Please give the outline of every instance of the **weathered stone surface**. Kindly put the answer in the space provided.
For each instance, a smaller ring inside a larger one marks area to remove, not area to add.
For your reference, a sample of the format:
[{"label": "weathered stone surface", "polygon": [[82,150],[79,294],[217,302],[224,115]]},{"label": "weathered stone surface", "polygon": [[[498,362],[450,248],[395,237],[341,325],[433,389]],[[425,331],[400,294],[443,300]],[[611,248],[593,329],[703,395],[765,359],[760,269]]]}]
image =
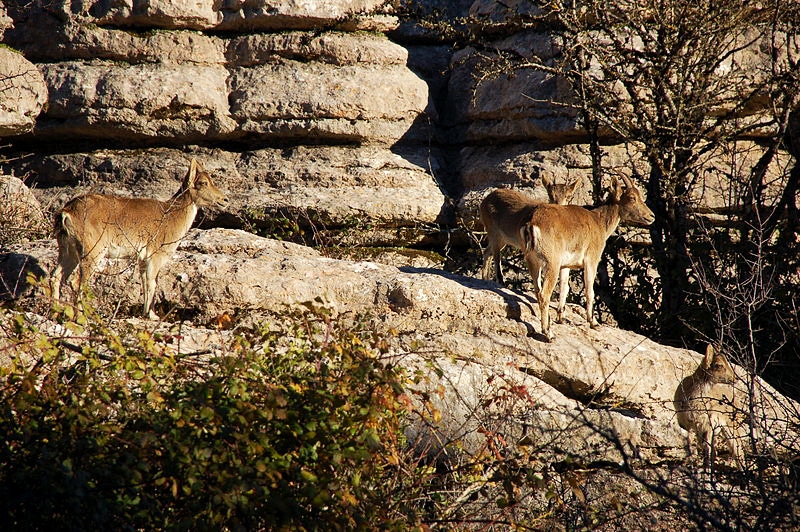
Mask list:
[{"label": "weathered stone surface", "polygon": [[251,66],[276,62],[278,58],[301,60],[311,60],[336,65],[376,64],[381,65],[404,65],[408,62],[409,54],[407,49],[390,41],[386,37],[363,33],[349,34],[341,32],[327,32],[321,34],[295,31],[272,34],[257,34],[235,37],[229,41],[227,56],[231,65],[242,66]]},{"label": "weathered stone surface", "polygon": [[[468,142],[487,140],[507,142],[524,139],[536,139],[551,146],[578,141],[585,137],[585,132],[579,127],[577,110],[568,105],[575,100],[567,80],[530,68],[516,68],[511,72],[503,72],[487,64],[487,55],[471,48],[466,48],[454,54],[452,62],[453,69],[449,84],[447,114],[460,140]],[[490,73],[483,75],[486,69],[492,69]]]},{"label": "weathered stone surface", "polygon": [[7,9],[3,1],[0,1],[0,38],[4,31],[8,28],[13,26],[13,20],[8,16]]},{"label": "weathered stone surface", "polygon": [[148,0],[140,3],[130,0],[112,2],[103,0],[93,3],[92,10],[98,24],[105,25],[140,27],[155,27],[171,29],[184,28],[194,29],[255,30],[297,28],[313,28],[337,22],[342,19],[371,12],[383,4],[385,0],[339,0],[320,2],[296,0],[283,0],[278,2],[262,0],[243,2],[187,2],[179,0]]},{"label": "weathered stone surface", "polygon": [[283,61],[275,64],[233,70],[230,82],[230,103],[232,116],[240,123],[242,130],[267,136],[324,137],[364,141],[374,140],[392,143],[401,140],[409,131],[420,116],[433,111],[429,104],[428,91],[426,83],[403,66],[349,65],[343,66]]},{"label": "weathered stone surface", "polygon": [[[223,313],[245,322],[284,315],[290,309],[318,299],[337,315],[346,316],[365,312],[373,316],[372,327],[386,334],[398,363],[424,376],[414,387],[424,391],[441,416],[435,425],[411,425],[410,434],[419,445],[438,447],[443,442],[460,442],[466,451],[478,452],[491,434],[502,434],[507,442],[535,446],[556,459],[575,455],[586,461],[622,459],[613,441],[617,438],[628,456],[649,460],[676,459],[684,456],[685,432],[678,428],[671,399],[680,380],[695,369],[701,356],[686,350],[661,346],[638,335],[606,326],[591,330],[582,317],[568,309],[566,324],[555,324],[557,339],[552,343],[542,342],[530,297],[486,282],[437,270],[393,267],[374,263],[329,259],[306,247],[256,237],[242,231],[217,229],[206,231],[191,230],[172,260],[160,273],[156,298],[160,308],[193,314],[195,323],[210,322]],[[97,276],[96,289],[101,302],[111,300],[130,305],[141,299],[138,281],[133,269],[110,260],[108,267],[119,275]],[[770,388],[759,381],[768,434],[779,435],[784,444],[796,437],[791,428],[793,404],[773,394]],[[47,270],[56,256],[52,240],[41,246],[28,246],[29,258]],[[3,272],[4,279],[13,279],[7,270]],[[776,420],[783,432],[775,433]]]},{"label": "weathered stone surface", "polygon": [[521,27],[523,21],[529,21],[533,19],[540,18],[547,13],[538,3],[525,0],[513,0],[500,2],[495,0],[475,0],[469,10],[469,15],[474,18],[477,23],[492,26],[495,31],[500,27]]},{"label": "weathered stone surface", "polygon": [[42,120],[39,132],[43,135],[74,136],[89,138],[124,138],[155,139],[172,138],[188,142],[210,138],[225,138],[234,132],[237,123],[229,116],[226,85],[228,71],[220,66],[181,64],[171,65],[167,68],[149,64],[125,66],[106,62],[66,62],[41,66],[50,91],[49,108]]},{"label": "weathered stone surface", "polygon": [[29,58],[43,62],[61,62],[71,60],[105,59],[130,63],[174,63],[179,62],[236,66],[250,66],[275,62],[281,58],[341,65],[362,63],[375,64],[406,64],[409,55],[406,49],[379,35],[365,33],[289,31],[279,33],[213,36],[194,31],[165,31],[137,33],[85,24],[64,25],[56,31],[50,31],[50,38],[31,38],[30,34],[10,36],[9,41],[20,48]]},{"label": "weathered stone surface", "polygon": [[[463,148],[460,152],[458,172],[466,190],[476,190],[504,185],[513,185],[529,187],[540,187],[541,179],[544,174],[558,182],[563,183],[577,179],[582,180],[573,203],[590,202],[590,193],[591,161],[588,151],[588,145],[580,144],[571,144],[547,150],[542,150],[534,144],[521,144],[497,147],[480,146]],[[546,192],[542,199],[547,199]]]},{"label": "weathered stone surface", "polygon": [[[73,196],[91,191],[96,192],[167,199],[176,191],[192,157],[197,157],[229,196],[231,202],[227,218],[238,217],[269,228],[268,219],[280,212],[284,216],[292,214],[302,226],[309,223],[322,230],[327,226],[344,227],[360,236],[362,245],[370,242],[369,233],[380,227],[391,228],[434,224],[444,219],[449,201],[441,187],[431,175],[439,173],[441,164],[436,154],[420,154],[416,150],[394,151],[378,146],[300,146],[286,149],[271,148],[240,153],[196,148],[188,152],[161,148],[142,150],[101,150],[89,153],[55,154],[28,157],[18,168],[20,175],[29,174],[37,185],[35,192],[43,204],[58,208]],[[204,211],[206,223],[224,214],[217,211]],[[386,245],[384,237],[377,244]]]},{"label": "weathered stone surface", "polygon": [[16,241],[28,239],[49,232],[50,226],[38,201],[25,184],[19,179],[10,176],[0,175],[0,247]]},{"label": "weathered stone surface", "polygon": [[41,111],[47,100],[47,87],[41,75],[34,65],[28,61],[20,54],[8,48],[0,47],[0,137],[22,134],[32,130]]},{"label": "weathered stone surface", "polygon": [[[60,44],[46,45],[53,40],[34,40],[26,47],[30,54],[47,60],[61,59],[41,66],[51,97],[37,133],[42,135],[177,143],[248,138],[377,142],[390,144],[403,140],[428,141],[438,116],[428,94],[428,84],[408,68],[408,51],[382,37],[331,32],[320,36],[300,32],[272,35],[255,35],[226,39],[189,32],[163,32],[140,35],[88,26],[79,26],[65,33]],[[64,62],[64,54],[74,60]]]}]

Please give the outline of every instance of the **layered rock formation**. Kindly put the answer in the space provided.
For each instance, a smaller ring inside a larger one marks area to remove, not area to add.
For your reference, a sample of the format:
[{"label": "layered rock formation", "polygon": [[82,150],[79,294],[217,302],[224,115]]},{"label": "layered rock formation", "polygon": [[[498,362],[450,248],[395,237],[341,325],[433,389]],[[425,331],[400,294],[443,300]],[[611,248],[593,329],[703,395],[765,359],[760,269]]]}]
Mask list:
[{"label": "layered rock formation", "polygon": [[[397,267],[375,262],[334,260],[311,248],[257,237],[238,228],[275,235],[302,227],[337,247],[450,245],[459,218],[472,228],[476,203],[489,187],[522,184],[543,200],[539,179],[544,171],[562,181],[591,174],[590,158],[574,110],[541,102],[569,98],[564,81],[526,70],[476,86],[474,74],[481,52],[435,41],[418,26],[409,28],[379,0],[342,0],[326,2],[202,2],[81,0],[77,1],[6,3],[4,42],[22,53],[0,48],[0,68],[12,86],[0,101],[0,136],[13,145],[2,169],[26,180],[48,213],[77,193],[96,191],[167,198],[175,191],[191,157],[199,158],[233,200],[229,212],[204,211],[198,218],[200,227],[228,227],[192,232],[160,275],[156,299],[160,313],[191,320],[198,334],[182,345],[198,350],[225,344],[225,334],[205,327],[225,314],[241,325],[281,315],[287,307],[320,298],[337,314],[368,313],[376,330],[391,339],[393,352],[410,368],[427,374],[419,386],[432,396],[443,417],[436,427],[411,426],[410,431],[430,443],[460,441],[469,452],[486,445],[487,431],[502,432],[511,442],[536,442],[553,462],[580,455],[587,462],[621,461],[621,453],[655,462],[684,459],[686,433],[677,427],[671,402],[676,385],[699,363],[699,354],[657,345],[643,337],[606,326],[592,331],[578,313],[570,312],[564,325],[555,325],[556,343],[543,343],[530,297],[481,281],[408,260]],[[25,272],[44,275],[56,260],[53,240],[13,243],[0,258],[3,297],[36,307],[38,295],[24,289]],[[497,46],[552,57],[558,48],[546,34],[515,29],[520,4],[476,1],[471,12],[493,26]],[[114,275],[99,276],[95,289],[128,315],[141,300],[132,265],[109,265]],[[605,160],[624,173],[642,162],[634,146],[610,146]],[[722,212],[726,183],[709,180],[696,199],[705,210]],[[592,193],[586,180],[575,202],[590,203]],[[789,410],[769,418],[787,419],[799,410],[787,401]],[[783,437],[785,426],[767,431]]]},{"label": "layered rock formation", "polygon": [[[621,463],[633,459],[653,463],[686,459],[686,434],[676,422],[672,399],[679,382],[697,367],[701,355],[686,350],[661,346],[637,334],[606,326],[591,330],[577,307],[569,306],[564,324],[553,324],[557,340],[548,344],[540,334],[535,302],[525,294],[497,287],[494,283],[447,273],[438,269],[390,266],[376,263],[331,259],[308,247],[258,237],[238,229],[191,230],[173,260],[161,270],[156,296],[157,308],[170,320],[182,315],[195,324],[183,330],[176,351],[223,350],[231,335],[212,326],[225,319],[242,326],[273,320],[311,302],[344,319],[367,316],[374,331],[385,336],[400,365],[425,377],[412,387],[431,398],[442,420],[433,427],[426,423],[409,427],[411,439],[433,453],[448,441],[471,453],[479,453],[487,443],[486,432],[501,433],[510,441],[536,445],[541,460]],[[776,450],[795,446],[798,407],[758,380],[757,418],[762,425],[758,441]],[[133,265],[111,261],[95,285],[108,312],[134,313],[141,300],[137,274]],[[20,244],[0,259],[0,277],[6,286],[24,270],[40,275],[52,268],[57,250],[52,240]],[[742,397],[748,397],[746,373],[740,371]]]},{"label": "layered rock formation", "polygon": [[391,41],[382,32],[397,26],[397,18],[374,12],[377,2],[340,2],[251,6],[234,11],[211,3],[190,9],[169,2],[143,6],[101,2],[66,3],[45,9],[32,4],[8,6],[13,26],[5,32],[5,40],[37,64],[48,91],[46,111],[39,116],[34,136],[18,137],[18,146],[33,147],[36,153],[13,165],[15,175],[28,175],[44,205],[56,206],[79,191],[112,189],[129,194],[170,194],[189,154],[202,158],[206,167],[218,172],[234,203],[224,223],[231,225],[262,224],[264,218],[289,213],[304,225],[340,226],[377,225],[380,229],[437,224],[448,201],[440,180],[441,156],[429,145],[437,115],[426,81],[414,71],[411,51]]}]

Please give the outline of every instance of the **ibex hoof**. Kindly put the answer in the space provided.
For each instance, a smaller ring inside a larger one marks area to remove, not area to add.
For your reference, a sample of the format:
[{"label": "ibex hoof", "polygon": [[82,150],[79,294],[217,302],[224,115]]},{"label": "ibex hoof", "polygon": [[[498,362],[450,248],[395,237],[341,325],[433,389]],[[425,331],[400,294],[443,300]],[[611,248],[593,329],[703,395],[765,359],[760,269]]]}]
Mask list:
[{"label": "ibex hoof", "polygon": [[147,315],[148,319],[153,320],[160,320],[160,317],[151,309],[148,313]]},{"label": "ibex hoof", "polygon": [[594,321],[592,322],[590,322],[590,328],[594,329],[598,328],[600,324],[598,322]]}]

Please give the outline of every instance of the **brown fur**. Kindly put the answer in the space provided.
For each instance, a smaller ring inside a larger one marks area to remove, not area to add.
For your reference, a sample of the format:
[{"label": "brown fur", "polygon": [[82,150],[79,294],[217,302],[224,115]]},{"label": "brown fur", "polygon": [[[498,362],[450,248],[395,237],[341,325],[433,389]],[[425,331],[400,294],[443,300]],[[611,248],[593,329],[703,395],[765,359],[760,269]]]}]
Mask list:
[{"label": "brown fur", "polygon": [[558,321],[562,322],[567,292],[564,288],[568,281],[569,270],[583,268],[586,305],[586,317],[592,328],[598,325],[593,315],[594,290],[593,286],[598,265],[608,237],[623,220],[650,225],[654,219],[652,211],[645,205],[642,195],[629,178],[623,177],[626,186],[624,190],[615,178],[608,203],[591,210],[571,205],[543,205],[534,210],[529,219],[520,229],[520,240],[525,243],[525,257],[533,279],[539,305],[543,334],[551,341],[554,337],[550,331],[549,302],[556,282],[560,280],[562,286],[558,306]]},{"label": "brown fur", "polygon": [[215,204],[227,204],[227,199],[222,191],[215,186],[210,176],[194,158],[181,186],[168,202],[147,198],[134,198],[96,194],[80,196],[69,201],[56,216],[54,233],[59,247],[58,263],[51,274],[51,288],[54,299],[59,299],[61,284],[69,281],[75,269],[79,269],[79,275],[71,281],[76,297],[82,285],[88,283],[101,258],[137,258],[144,297],[143,312],[146,317],[157,318],[152,308],[157,276],[161,268],[171,257],[194,221],[198,207]]},{"label": "brown fur", "polygon": [[[501,251],[507,244],[523,251],[524,243],[520,237],[520,229],[525,222],[529,220],[535,208],[541,204],[518,190],[501,188],[491,192],[480,204],[480,218],[487,235],[487,245],[483,255],[482,278],[490,279],[490,260],[494,260],[494,279],[502,285],[504,281],[501,265]],[[543,176],[542,181],[546,189],[551,203],[566,204],[571,200],[579,182],[577,179],[570,184],[556,184],[548,176]]]},{"label": "brown fur", "polygon": [[690,439],[694,437],[703,454],[704,464],[708,466],[714,462],[716,445],[720,436],[725,440],[730,455],[740,467],[743,462],[743,454],[738,439],[738,429],[735,421],[737,409],[733,403],[734,395],[735,372],[727,359],[722,352],[715,351],[712,346],[708,345],[703,359],[694,373],[684,378],[675,391],[674,402],[679,425],[690,433]]}]

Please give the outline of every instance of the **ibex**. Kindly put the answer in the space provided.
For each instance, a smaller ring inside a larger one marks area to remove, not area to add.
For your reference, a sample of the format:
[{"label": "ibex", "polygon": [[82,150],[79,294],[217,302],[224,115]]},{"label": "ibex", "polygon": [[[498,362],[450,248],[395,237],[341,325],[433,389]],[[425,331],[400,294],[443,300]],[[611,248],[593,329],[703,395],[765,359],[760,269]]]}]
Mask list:
[{"label": "ibex", "polygon": [[695,372],[682,380],[675,392],[674,403],[679,425],[690,433],[690,440],[694,436],[703,453],[705,467],[713,464],[715,456],[715,445],[721,435],[727,444],[730,455],[740,468],[743,463],[743,453],[738,441],[739,429],[735,423],[736,407],[733,403],[735,376],[733,368],[723,353],[716,350],[708,344],[705,355]]},{"label": "ibex", "polygon": [[594,284],[598,265],[608,237],[615,231],[621,221],[625,221],[649,225],[654,221],[654,213],[645,205],[642,195],[629,178],[622,176],[626,187],[623,191],[618,179],[613,178],[611,192],[607,203],[590,210],[579,206],[545,204],[536,208],[519,230],[520,241],[524,243],[524,255],[533,279],[540,312],[542,332],[550,342],[555,338],[550,331],[549,302],[560,272],[561,288],[558,309],[558,323],[562,321],[568,290],[564,289],[569,277],[569,269],[584,269],[584,292],[586,300],[586,318],[592,328],[599,324],[593,316]]},{"label": "ibex", "polygon": [[[486,232],[488,243],[483,255],[482,278],[490,279],[490,260],[494,260],[494,277],[497,282],[504,285],[500,255],[501,250],[507,245],[511,245],[520,250],[524,250],[524,244],[520,237],[520,229],[525,222],[530,219],[532,213],[540,204],[518,190],[500,188],[493,191],[483,199],[480,205],[480,218]],[[579,182],[578,178],[570,184],[555,184],[548,176],[543,176],[542,181],[545,186],[551,203],[565,205],[571,200]]]},{"label": "ibex", "polygon": [[228,200],[223,192],[215,186],[210,176],[196,160],[192,159],[189,169],[178,191],[167,202],[149,198],[133,198],[96,194],[82,195],[71,200],[56,214],[54,231],[58,246],[58,262],[51,275],[50,283],[53,299],[59,299],[61,283],[69,280],[75,269],[79,266],[77,281],[73,278],[71,284],[76,296],[84,284],[88,283],[100,260],[105,257],[137,259],[144,297],[143,314],[153,319],[158,317],[152,308],[157,276],[161,268],[172,256],[181,240],[190,228],[200,207],[215,204],[226,205]]}]

